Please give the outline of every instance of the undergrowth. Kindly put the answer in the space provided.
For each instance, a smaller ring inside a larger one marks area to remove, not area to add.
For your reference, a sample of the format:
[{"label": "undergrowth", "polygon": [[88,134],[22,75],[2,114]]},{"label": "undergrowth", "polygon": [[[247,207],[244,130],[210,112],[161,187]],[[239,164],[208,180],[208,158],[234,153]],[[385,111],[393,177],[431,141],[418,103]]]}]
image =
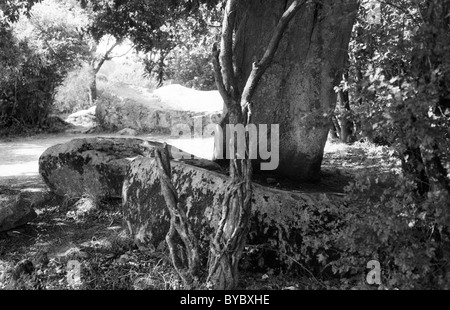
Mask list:
[{"label": "undergrowth", "polygon": [[[283,255],[289,267],[268,264],[268,253],[277,249],[266,249],[264,245],[247,245],[241,265],[241,279],[239,289],[266,290],[292,290],[305,289],[322,290],[345,289],[424,289],[449,288],[450,278],[448,259],[450,253],[448,197],[438,192],[431,193],[426,197],[420,199],[414,195],[413,184],[401,174],[398,162],[389,148],[363,144],[329,146],[325,161],[340,170],[339,174],[353,174],[353,180],[346,186],[343,204],[329,204],[326,200],[315,206],[310,206],[304,210],[309,217],[302,230],[298,256]],[[72,199],[49,196],[35,208],[39,217],[28,225],[16,230],[0,234],[0,289],[31,289],[142,290],[174,290],[183,289],[165,247],[155,249],[138,248],[124,225],[119,201],[104,201],[88,195]],[[381,269],[381,285],[368,285],[366,277],[369,271],[367,263],[373,260],[379,261]],[[79,261],[81,282],[74,286],[68,280],[68,263],[74,260]],[[341,157],[341,166],[336,164]]]}]

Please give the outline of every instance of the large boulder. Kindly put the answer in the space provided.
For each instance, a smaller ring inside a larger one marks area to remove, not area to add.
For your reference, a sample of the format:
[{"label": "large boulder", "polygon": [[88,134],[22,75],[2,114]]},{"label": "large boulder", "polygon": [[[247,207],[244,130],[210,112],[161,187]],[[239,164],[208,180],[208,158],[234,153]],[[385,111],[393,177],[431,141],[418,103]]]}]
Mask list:
[{"label": "large boulder", "polygon": [[37,217],[36,213],[32,207],[32,193],[22,193],[20,190],[16,190],[4,188],[0,188],[0,232],[7,231],[23,225],[31,221]]},{"label": "large boulder", "polygon": [[[131,160],[139,156],[153,156],[154,147],[163,147],[162,143],[133,138],[84,138],[72,140],[66,143],[53,146],[49,148],[39,157],[39,171],[45,182],[53,192],[60,196],[66,196],[74,198],[80,198],[87,195],[96,198],[121,198],[123,183]],[[181,160],[192,160],[193,156],[174,147],[168,146],[173,158]],[[205,165],[206,161],[198,160],[198,165]]]},{"label": "large boulder", "polygon": [[[267,244],[274,247],[280,252],[298,257],[303,233],[307,230],[309,218],[306,208],[316,208],[322,204],[340,203],[339,197],[333,194],[313,193],[305,193],[285,191],[254,184],[253,190],[252,225],[249,237],[249,243],[258,244]],[[157,247],[164,239],[169,227],[169,216],[164,198],[161,193],[159,177],[156,172],[154,158],[137,158],[130,164],[130,168],[123,187],[123,213],[129,230],[138,245],[153,247]],[[172,181],[178,193],[180,203],[187,213],[194,227],[194,231],[201,242],[202,253],[207,253],[210,237],[217,227],[221,216],[221,204],[230,178],[223,174],[192,166],[184,163],[172,162]]]},{"label": "large boulder", "polygon": [[145,140],[137,139],[103,138],[88,138],[84,139],[75,139],[66,143],[53,146],[49,148],[40,156],[39,163],[39,171],[45,182],[53,192],[60,196],[77,197],[81,197],[85,195],[101,198],[120,198],[121,194],[123,181],[131,159],[137,156],[149,151],[148,147],[157,146],[161,146],[161,144],[151,142],[144,145]]},{"label": "large boulder", "polygon": [[[111,130],[120,130],[126,128],[134,129],[140,132],[154,132],[172,134],[175,126],[181,124],[189,126],[191,133],[200,134],[207,125],[219,123],[221,115],[221,109],[223,104],[219,96],[205,92],[191,90],[181,86],[173,87],[174,85],[164,87],[152,93],[143,88],[135,87],[121,83],[112,88],[112,96],[101,98],[97,101],[96,116],[101,126],[106,129]],[[178,131],[174,134],[178,135]]]}]

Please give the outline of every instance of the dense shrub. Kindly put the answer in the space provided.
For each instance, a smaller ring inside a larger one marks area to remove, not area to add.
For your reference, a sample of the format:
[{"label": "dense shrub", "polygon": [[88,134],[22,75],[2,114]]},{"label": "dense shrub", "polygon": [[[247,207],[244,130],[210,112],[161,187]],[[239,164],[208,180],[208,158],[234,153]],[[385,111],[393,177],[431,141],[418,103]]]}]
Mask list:
[{"label": "dense shrub", "polygon": [[156,79],[151,76],[147,76],[145,70],[144,66],[139,60],[132,57],[127,57],[127,61],[119,62],[115,63],[115,69],[108,76],[108,81],[112,83],[124,83],[147,88],[150,90],[156,89],[157,85]]},{"label": "dense shrub", "polygon": [[83,24],[80,12],[60,1],[47,0],[34,6],[29,16],[23,16],[14,24],[3,23],[0,28],[0,49],[2,73],[5,72],[0,80],[0,96],[1,101],[0,118],[0,126],[7,127],[15,125],[22,127],[45,127],[48,122],[48,117],[52,110],[56,87],[61,84],[67,73],[89,55],[89,48],[80,35],[77,28]]},{"label": "dense shrub", "polygon": [[[369,23],[366,8],[362,7],[350,47],[349,76],[348,84],[352,100],[352,114],[359,130],[373,141],[391,146],[401,164],[401,171],[389,180],[369,172],[360,175],[347,189],[348,198],[344,207],[329,211],[334,219],[331,223],[332,239],[328,234],[317,243],[327,245],[335,255],[326,261],[333,271],[341,275],[365,272],[366,263],[374,259],[381,263],[384,284],[390,288],[450,288],[450,272],[447,261],[450,249],[449,218],[450,195],[449,166],[450,137],[449,132],[450,116],[446,101],[449,96],[450,74],[450,36],[448,29],[449,0],[418,1],[412,8],[410,1],[399,1],[395,6],[387,3],[381,5],[382,18],[376,23]],[[384,182],[384,189],[378,186]]]},{"label": "dense shrub", "polygon": [[450,215],[449,204],[450,198],[447,193],[439,192],[429,193],[427,197],[420,199],[414,193],[415,183],[400,173],[383,176],[374,176],[372,172],[362,173],[346,188],[345,204],[337,207],[331,207],[324,200],[324,204],[307,209],[308,219],[303,232],[302,252],[304,261],[320,276],[335,276],[341,280],[340,288],[347,289],[366,282],[367,266],[368,261],[376,260],[380,263],[382,285],[389,289],[450,289],[450,267],[447,262],[450,255]]},{"label": "dense shrub", "polygon": [[177,83],[181,84],[185,86],[199,90],[212,90],[216,89],[214,73],[212,62],[211,53],[204,48],[197,48],[197,49],[189,51],[185,49],[181,49],[169,59],[166,73],[168,78],[173,80]]},{"label": "dense shrub", "polygon": [[39,53],[26,41],[19,41],[14,38],[10,29],[3,29],[2,38],[5,38],[4,42],[5,46],[1,49],[4,54],[9,54],[8,60],[2,63],[3,69],[6,73],[0,81],[0,101],[1,105],[0,116],[0,125],[4,127],[8,127],[16,124],[34,126],[40,126],[45,122],[50,112],[53,99],[53,94],[54,88],[60,77],[54,64],[47,63]]},{"label": "dense shrub", "polygon": [[70,72],[63,82],[57,89],[55,99],[54,111],[60,113],[73,113],[90,107],[89,95],[90,73],[88,67],[81,67],[83,68],[78,68]]},{"label": "dense shrub", "polygon": [[332,263],[333,270],[340,273],[351,272],[364,272],[367,262],[374,259],[381,263],[383,284],[391,288],[416,289],[425,289],[450,288],[450,271],[447,260],[450,254],[449,222],[450,214],[448,207],[449,196],[443,193],[430,193],[426,199],[418,200],[414,195],[414,182],[399,176],[391,188],[384,190],[379,198],[364,198],[374,191],[375,177],[362,176],[357,181],[350,185],[347,206],[338,212],[346,225],[337,231],[336,238],[336,243],[340,253],[339,259]]}]

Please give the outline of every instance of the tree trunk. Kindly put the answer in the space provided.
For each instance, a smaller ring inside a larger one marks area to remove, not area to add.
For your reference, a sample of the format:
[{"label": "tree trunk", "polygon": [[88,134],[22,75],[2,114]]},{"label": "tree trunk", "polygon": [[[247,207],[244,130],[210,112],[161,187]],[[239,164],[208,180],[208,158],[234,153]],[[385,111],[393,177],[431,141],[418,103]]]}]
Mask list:
[{"label": "tree trunk", "polygon": [[416,185],[416,193],[420,196],[424,196],[429,191],[430,187],[430,183],[425,169],[420,147],[416,146],[408,146],[406,150],[401,157],[402,165],[402,169],[405,174],[412,178]]},{"label": "tree trunk", "polygon": [[333,116],[332,119],[331,135],[333,139],[340,140],[341,130],[339,123],[336,116]]},{"label": "tree trunk", "polygon": [[[340,80],[350,38],[352,27],[355,20],[358,7],[358,0],[327,0],[306,2],[289,25],[279,45],[272,64],[265,74],[252,100],[258,104],[252,109],[252,120],[254,124],[280,125],[280,144],[279,165],[276,172],[287,177],[300,180],[315,181],[319,179],[324,147],[331,124],[331,116],[336,104],[336,95],[334,91]],[[233,51],[238,89],[242,91],[252,70],[254,61],[261,59],[270,40],[274,29],[283,13],[292,1],[266,0],[267,1],[250,0],[238,2],[235,46]],[[225,107],[224,115],[228,112]]]},{"label": "tree trunk", "polygon": [[90,104],[91,106],[95,105],[95,103],[97,99],[97,86],[96,81],[97,75],[101,68],[105,62],[105,61],[110,60],[112,59],[111,54],[114,49],[119,45],[121,44],[122,40],[116,39],[115,43],[110,47],[108,49],[105,53],[99,60],[97,64],[95,64],[96,60],[94,58],[90,63],[90,69],[89,98]]},{"label": "tree trunk", "polygon": [[348,90],[343,90],[341,89],[338,93],[338,100],[340,107],[340,138],[341,142],[346,143],[350,143],[354,141],[353,130],[353,126],[354,126],[353,122],[350,117],[351,110],[350,105],[350,99]]},{"label": "tree trunk", "polygon": [[[246,1],[228,0],[226,6],[223,24],[220,51],[215,45],[214,52],[214,66],[217,86],[225,104],[227,114],[225,118],[228,124],[235,125],[240,124],[245,126],[251,123],[253,107],[258,106],[259,102],[254,98],[255,92],[267,71],[273,64],[274,57],[289,24],[302,7],[306,1],[295,0],[283,7],[281,13],[274,22],[274,26],[263,50],[262,57],[251,62],[251,70],[242,82],[241,88],[238,87],[239,67],[234,65],[234,47],[238,37],[239,31],[234,35],[238,25],[237,21],[238,13]],[[211,242],[207,283],[216,289],[236,289],[238,282],[238,264],[242,255],[247,237],[252,204],[252,175],[253,171],[249,148],[249,133],[245,132],[245,149],[240,159],[237,153],[237,141],[227,135],[226,149],[233,145],[233,154],[230,148],[228,153],[233,156],[230,162],[230,173],[231,181],[222,204],[222,216],[216,234]]]},{"label": "tree trunk", "polygon": [[94,106],[97,99],[97,93],[96,74],[97,76],[95,69],[92,69],[90,73],[89,92],[89,97],[90,105],[93,106]]}]

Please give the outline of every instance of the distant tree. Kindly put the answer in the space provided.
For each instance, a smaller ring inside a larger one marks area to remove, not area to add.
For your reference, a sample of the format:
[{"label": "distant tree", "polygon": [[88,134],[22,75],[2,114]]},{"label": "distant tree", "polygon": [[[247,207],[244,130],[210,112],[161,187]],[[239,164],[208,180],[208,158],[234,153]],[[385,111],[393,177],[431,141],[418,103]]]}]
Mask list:
[{"label": "distant tree", "polygon": [[2,120],[3,125],[8,126],[15,124],[22,126],[45,127],[52,106],[56,87],[61,84],[64,78],[71,69],[79,64],[89,52],[88,47],[81,39],[77,30],[79,20],[74,12],[69,11],[61,1],[47,1],[35,4],[26,15],[18,16],[22,6],[17,6],[22,2],[17,2],[10,11],[6,10],[10,16],[2,26],[4,36],[7,41],[3,41],[6,45],[1,48],[1,52],[5,51],[14,57],[2,63],[8,73],[7,78],[2,80],[1,88]]},{"label": "distant tree", "polygon": [[144,53],[143,61],[150,76],[155,76],[161,86],[165,78],[173,78],[174,74],[167,76],[171,71],[166,70],[170,55],[176,48],[179,53],[183,47],[198,45],[204,35],[208,34],[210,28],[208,24],[211,20],[215,22],[218,18],[218,11],[216,6],[219,0],[203,1],[188,1],[184,0],[168,1],[153,0],[149,1],[115,1],[79,0],[83,7],[92,12],[92,22],[88,30],[96,41],[108,34],[120,40],[127,38],[131,40],[138,51]]},{"label": "distant tree", "polygon": [[148,52],[144,58],[144,64],[149,75],[155,75],[160,86],[162,85],[164,80],[174,80],[187,86],[203,90],[208,90],[215,89],[214,72],[211,60],[211,47],[217,40],[220,33],[221,10],[219,5],[212,8],[203,5],[193,14],[189,14],[184,18],[167,21],[165,27],[167,30],[168,35]]},{"label": "distant tree", "polygon": [[[107,35],[106,49],[103,53],[99,53],[98,50],[99,42],[95,41],[91,41],[91,56],[89,60],[88,59],[90,81],[89,84],[89,101],[91,106],[93,106],[97,99],[97,75],[102,67],[106,61],[109,61],[117,57],[123,56],[124,55],[114,54],[114,50],[123,43],[123,39],[118,39]],[[110,39],[113,41],[110,43]]]}]

